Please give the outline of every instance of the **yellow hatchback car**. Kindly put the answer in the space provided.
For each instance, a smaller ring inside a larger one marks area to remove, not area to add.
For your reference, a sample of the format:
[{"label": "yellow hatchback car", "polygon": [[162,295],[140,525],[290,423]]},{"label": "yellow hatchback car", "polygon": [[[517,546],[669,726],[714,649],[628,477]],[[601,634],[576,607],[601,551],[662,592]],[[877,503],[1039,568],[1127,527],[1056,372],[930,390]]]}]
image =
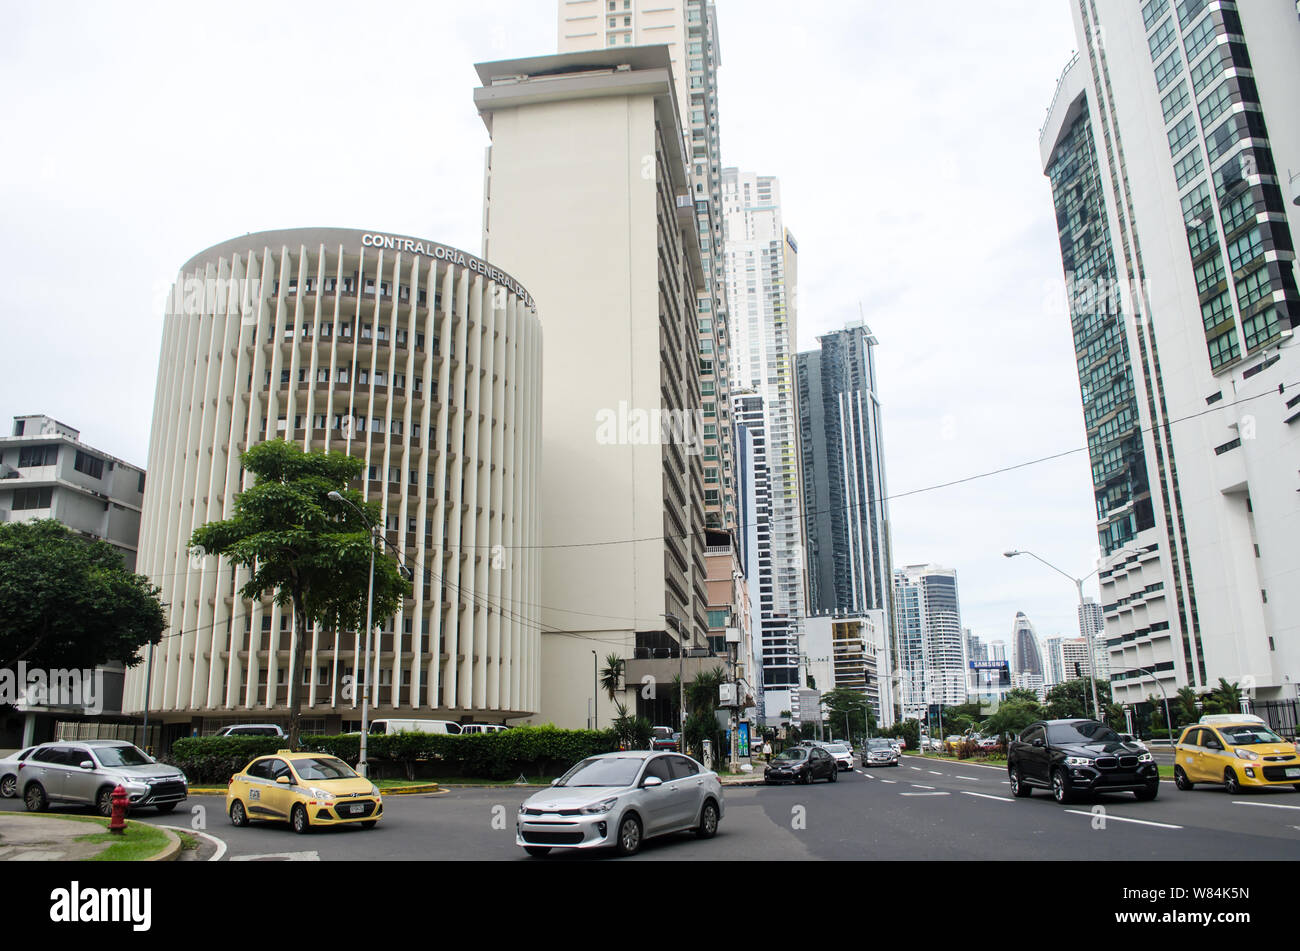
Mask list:
[{"label": "yellow hatchback car", "polygon": [[365,829],[373,828],[384,812],[380,790],[337,757],[319,753],[296,753],[283,750],[275,754],[259,757],[229,780],[225,808],[233,825],[243,827],[253,820],[288,821],[296,833],[307,833],[315,826],[328,826],[358,823]]},{"label": "yellow hatchback car", "polygon": [[1300,749],[1278,736],[1258,716],[1244,715],[1210,715],[1203,717],[1198,724],[1186,728],[1175,747],[1175,780],[1178,790],[1191,790],[1196,783],[1222,784],[1230,794],[1237,794],[1244,788],[1291,784],[1300,790]]}]

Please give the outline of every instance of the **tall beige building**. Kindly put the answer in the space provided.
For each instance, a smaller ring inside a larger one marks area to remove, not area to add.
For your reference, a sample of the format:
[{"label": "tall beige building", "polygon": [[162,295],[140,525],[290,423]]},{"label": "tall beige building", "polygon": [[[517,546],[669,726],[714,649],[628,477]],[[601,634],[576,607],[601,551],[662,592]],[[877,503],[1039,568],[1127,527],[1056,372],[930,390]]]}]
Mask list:
[{"label": "tall beige building", "polygon": [[[663,46],[626,48],[480,64],[475,102],[491,135],[485,187],[484,254],[529,286],[547,323],[547,343],[543,357],[541,506],[538,542],[542,549],[540,595],[542,695],[538,719],[566,727],[584,726],[598,705],[597,722],[607,724],[614,710],[594,682],[607,654],[629,658],[623,701],[659,723],[668,722],[667,686],[679,671],[678,644],[703,650],[707,642],[704,476],[699,444],[701,393],[695,334],[697,297],[705,279],[669,51]],[[642,677],[653,677],[653,689],[643,689]]]}]

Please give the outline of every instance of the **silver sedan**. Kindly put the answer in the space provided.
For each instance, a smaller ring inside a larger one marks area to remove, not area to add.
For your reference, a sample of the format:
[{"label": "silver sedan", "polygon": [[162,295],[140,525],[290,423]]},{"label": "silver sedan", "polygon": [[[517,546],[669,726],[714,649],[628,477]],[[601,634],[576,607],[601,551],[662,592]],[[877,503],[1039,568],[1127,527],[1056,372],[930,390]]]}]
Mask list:
[{"label": "silver sedan", "polygon": [[722,787],[717,775],[686,755],[648,751],[625,751],[592,756],[578,763],[548,789],[533,795],[518,808],[516,843],[533,856],[547,855],[552,849],[614,848],[620,856],[636,853],[644,839],[688,830],[705,839],[715,835],[724,810]]}]

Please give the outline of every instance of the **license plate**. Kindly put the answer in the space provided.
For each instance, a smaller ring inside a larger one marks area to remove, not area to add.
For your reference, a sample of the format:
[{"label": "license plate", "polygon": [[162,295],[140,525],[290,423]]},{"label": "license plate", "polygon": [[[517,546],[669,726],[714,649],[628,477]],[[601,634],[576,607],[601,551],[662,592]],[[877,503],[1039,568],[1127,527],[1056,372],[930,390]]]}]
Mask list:
[{"label": "license plate", "polygon": [[1300,778],[1300,768],[1288,768],[1286,771],[1286,776],[1289,778]]},{"label": "license plate", "polygon": [[354,815],[364,814],[365,809],[363,804],[353,804],[349,806],[349,812]]}]

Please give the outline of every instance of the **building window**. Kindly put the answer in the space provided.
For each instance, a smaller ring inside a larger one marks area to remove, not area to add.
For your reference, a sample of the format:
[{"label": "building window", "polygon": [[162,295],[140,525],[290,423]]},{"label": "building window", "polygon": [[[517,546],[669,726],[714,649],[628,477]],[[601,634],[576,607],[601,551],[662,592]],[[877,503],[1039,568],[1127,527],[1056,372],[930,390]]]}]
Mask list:
[{"label": "building window", "polygon": [[42,488],[28,488],[15,490],[13,495],[12,510],[49,509],[52,503],[52,486]]},{"label": "building window", "polygon": [[[20,450],[18,468],[24,468],[56,465],[58,456],[58,445],[53,445],[22,447]],[[78,451],[78,456],[83,455]]]},{"label": "building window", "polygon": [[102,479],[104,461],[96,456],[78,450],[75,455],[74,466],[76,470],[97,479]]}]

